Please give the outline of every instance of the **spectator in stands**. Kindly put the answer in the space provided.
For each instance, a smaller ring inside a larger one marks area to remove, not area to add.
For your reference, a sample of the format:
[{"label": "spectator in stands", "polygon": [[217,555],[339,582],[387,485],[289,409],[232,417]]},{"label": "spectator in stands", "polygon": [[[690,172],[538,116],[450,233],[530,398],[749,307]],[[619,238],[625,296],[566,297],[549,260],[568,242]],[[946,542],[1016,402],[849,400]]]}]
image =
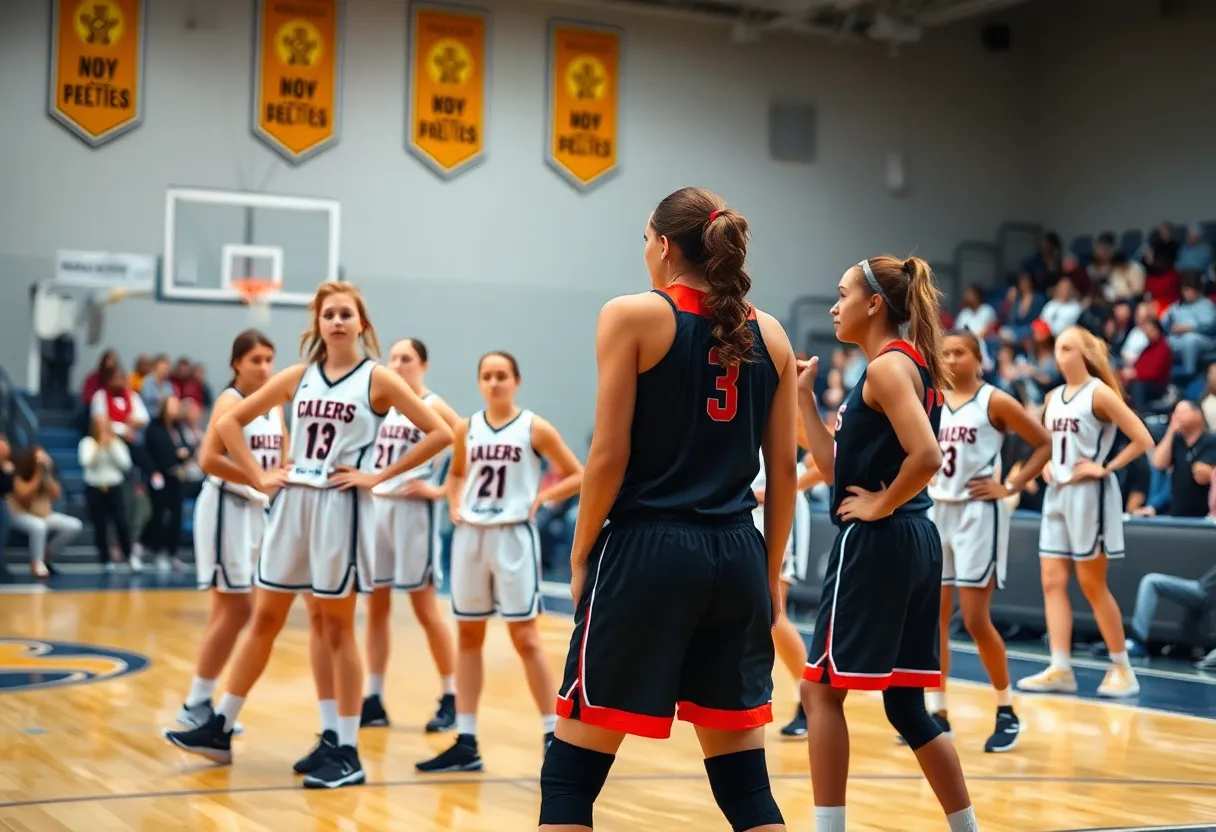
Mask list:
[{"label": "spectator in stands", "polygon": [[164,400],[157,419],[149,424],[145,434],[145,447],[152,468],[146,472],[149,497],[152,505],[152,514],[141,535],[140,542],[145,550],[155,555],[158,568],[163,571],[169,568],[171,560],[174,567],[182,568],[176,554],[181,539],[186,463],[194,454],[196,449],[187,444],[178,422],[181,415],[181,401],[172,395]]},{"label": "spectator in stands", "polygon": [[991,306],[984,302],[984,295],[983,288],[978,285],[974,284],[969,286],[963,291],[960,310],[955,318],[955,328],[970,330],[981,342],[997,329],[998,321],[997,313]]},{"label": "spectator in stands", "polygon": [[149,413],[160,413],[163,403],[167,398],[175,396],[175,390],[173,382],[170,378],[170,360],[165,354],[158,354],[152,361],[152,371],[145,378],[139,395]]},{"label": "spectator in stands", "polygon": [[201,386],[195,381],[193,365],[189,359],[183,357],[178,360],[172,375],[172,382],[175,395],[181,400],[192,399],[201,404],[202,400]]},{"label": "spectator in stands", "polygon": [[60,484],[54,474],[52,460],[43,448],[36,446],[15,453],[13,458],[14,472],[13,491],[7,496],[12,526],[28,535],[32,575],[43,580],[56,571],[51,564],[54,556],[82,531],[83,525],[78,518],[53,511],[53,503],[60,498],[62,492]]},{"label": "spectator in stands", "polygon": [[1171,348],[1178,354],[1185,373],[1189,376],[1194,376],[1198,370],[1199,360],[1202,354],[1216,348],[1216,307],[1211,300],[1202,295],[1202,279],[1196,272],[1186,272],[1181,277],[1181,298],[1167,309],[1162,320]]},{"label": "spectator in stands", "polygon": [[141,354],[136,358],[135,367],[130,376],[128,387],[134,394],[140,394],[144,378],[152,371],[152,359],[145,354]]},{"label": "spectator in stands", "polygon": [[1050,329],[1053,336],[1057,336],[1065,329],[1076,324],[1080,317],[1084,308],[1074,285],[1068,277],[1061,277],[1055,285],[1051,293],[1052,299],[1045,304],[1040,315],[1040,320],[1046,322]]},{"label": "spectator in stands", "polygon": [[1059,235],[1053,231],[1049,231],[1040,237],[1038,243],[1038,251],[1023,264],[1023,270],[1030,274],[1037,289],[1045,290],[1052,286],[1062,273],[1063,262],[1063,246]]},{"label": "spectator in stands", "polygon": [[1143,267],[1138,261],[1130,259],[1123,251],[1116,251],[1112,257],[1110,274],[1106,284],[1107,298],[1113,303],[1125,303],[1134,304],[1139,302],[1145,293],[1146,275]]},{"label": "spectator in stands", "polygon": [[843,349],[837,348],[832,352],[832,366],[826,375],[826,386],[819,400],[825,408],[836,408],[840,406],[848,392],[844,386],[844,373],[847,357]]},{"label": "spectator in stands", "polygon": [[201,446],[205,432],[203,421],[203,407],[196,399],[181,399],[182,418],[179,424],[183,440],[187,446],[195,450],[191,457],[184,461],[185,471],[185,497],[193,499],[199,495],[205,475],[198,462],[197,451]]},{"label": "spectator in stands", "polygon": [[846,391],[851,391],[860,380],[868,365],[868,361],[860,349],[850,348],[845,351],[845,361],[842,371],[842,382]]},{"label": "spectator in stands", "polygon": [[[1115,474],[1120,487],[1123,500],[1123,512],[1130,514],[1140,514],[1139,510],[1147,504],[1151,487],[1152,471],[1147,456],[1139,456]],[[1117,436],[1111,454],[1116,455],[1127,445],[1128,438],[1120,432]]]},{"label": "spectator in stands", "polygon": [[1175,238],[1172,225],[1168,222],[1163,222],[1156,227],[1149,237],[1143,251],[1142,259],[1150,276],[1160,276],[1175,271],[1177,258],[1179,251],[1179,241]]},{"label": "spectator in stands", "polygon": [[1216,436],[1207,433],[1202,413],[1196,404],[1188,400],[1181,400],[1175,407],[1166,433],[1153,451],[1152,464],[1157,470],[1170,472],[1170,493],[1168,505],[1147,506],[1137,513],[1144,515],[1165,514],[1176,517],[1202,518],[1209,514],[1208,499],[1216,457]]},{"label": "spectator in stands", "polygon": [[1095,243],[1091,261],[1086,268],[1088,276],[1092,284],[1105,292],[1113,269],[1113,260],[1115,252],[1116,239],[1114,233],[1108,231],[1099,235]]},{"label": "spectator in stands", "polygon": [[140,396],[132,394],[127,388],[127,376],[120,366],[114,365],[107,372],[103,388],[96,391],[91,400],[90,409],[90,416],[104,415],[108,417],[112,424],[114,433],[131,445],[138,441],[140,433],[149,420],[147,410]]},{"label": "spectator in stands", "polygon": [[1038,319],[1032,323],[1032,344],[1030,357],[1020,356],[1017,361],[1021,379],[1026,383],[1027,390],[1031,397],[1030,403],[1037,405],[1043,402],[1046,391],[1057,385],[1060,378],[1054,355],[1054,335],[1046,321]]},{"label": "spectator in stands", "polygon": [[1084,298],[1090,294],[1092,282],[1086,269],[1075,254],[1068,253],[1063,260],[1062,277],[1067,277],[1072,283],[1079,297]]},{"label": "spectator in stands", "polygon": [[82,402],[87,406],[91,406],[94,399],[95,394],[105,386],[109,371],[119,365],[117,352],[112,349],[106,349],[101,355],[96,369],[89,373],[84,380],[82,388]]},{"label": "spectator in stands", "polygon": [[1031,339],[1031,323],[1039,317],[1046,301],[1044,295],[1036,289],[1031,275],[1027,272],[1023,272],[1018,275],[1016,286],[1010,289],[1007,295],[1004,310],[1005,328],[1000,332],[1003,339],[1021,344]]},{"label": "spectator in stands", "polygon": [[1205,418],[1206,425],[1209,432],[1216,433],[1216,362],[1208,367],[1206,375],[1206,384],[1200,399],[1200,406]]},{"label": "spectator in stands", "polygon": [[83,471],[85,486],[85,496],[99,561],[108,572],[116,568],[111,556],[109,529],[113,525],[124,560],[129,560],[133,551],[123,486],[127,473],[133,466],[128,446],[115,435],[108,417],[99,414],[91,419],[89,434],[82,438],[78,447],[78,458]]},{"label": "spectator in stands", "polygon": [[1213,252],[1212,247],[1205,237],[1203,226],[1197,223],[1189,227],[1186,240],[1180,248],[1177,258],[1176,267],[1179,272],[1192,271],[1204,276],[1211,270],[1213,263]]},{"label": "spectator in stands", "polygon": [[1121,375],[1135,410],[1142,413],[1149,409],[1149,404],[1165,396],[1170,382],[1173,360],[1173,353],[1158,321],[1150,316],[1145,319],[1138,328],[1145,335],[1147,342],[1134,361],[1122,368]]},{"label": "spectator in stands", "polygon": [[200,396],[200,402],[204,411],[209,411],[213,402],[213,395],[210,387],[206,379],[206,367],[201,363],[195,363],[193,366],[193,378]]},{"label": "spectator in stands", "polygon": [[[1132,614],[1132,623],[1126,644],[1129,657],[1142,658],[1149,656],[1148,647],[1151,627],[1158,603],[1162,598],[1173,601],[1181,606],[1186,614],[1184,629],[1198,622],[1203,615],[1216,604],[1216,567],[1205,572],[1198,580],[1188,580],[1175,576],[1152,572],[1143,576],[1139,584],[1136,602]],[[1207,658],[1198,664],[1204,666]]]},{"label": "spectator in stands", "polygon": [[1127,339],[1135,329],[1137,324],[1132,319],[1132,309],[1126,304],[1115,304],[1111,309],[1111,315],[1107,320],[1104,329],[1103,337],[1111,348],[1111,353],[1116,363],[1122,365],[1122,348]]},{"label": "spectator in stands", "polygon": [[4,554],[10,522],[9,514],[7,506],[7,498],[12,493],[14,480],[14,468],[11,458],[11,448],[4,434],[0,434],[0,584],[11,581],[11,576],[5,565]]}]

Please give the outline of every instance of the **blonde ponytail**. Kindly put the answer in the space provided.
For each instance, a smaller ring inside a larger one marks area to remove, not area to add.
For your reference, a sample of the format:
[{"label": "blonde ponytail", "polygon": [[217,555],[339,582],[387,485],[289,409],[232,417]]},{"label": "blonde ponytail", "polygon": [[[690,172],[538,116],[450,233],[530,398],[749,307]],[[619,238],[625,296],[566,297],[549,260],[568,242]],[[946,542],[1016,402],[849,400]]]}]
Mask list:
[{"label": "blonde ponytail", "polygon": [[1082,355],[1087,369],[1091,376],[1099,379],[1122,398],[1124,393],[1121,381],[1111,365],[1109,352],[1106,343],[1084,328],[1073,325],[1060,334],[1071,333],[1075,334],[1081,346]]}]

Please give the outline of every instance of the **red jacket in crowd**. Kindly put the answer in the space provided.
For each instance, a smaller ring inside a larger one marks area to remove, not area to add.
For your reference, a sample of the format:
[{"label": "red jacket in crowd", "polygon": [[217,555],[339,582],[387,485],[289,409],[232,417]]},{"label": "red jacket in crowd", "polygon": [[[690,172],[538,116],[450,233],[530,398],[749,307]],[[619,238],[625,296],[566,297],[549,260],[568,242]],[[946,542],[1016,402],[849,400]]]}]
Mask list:
[{"label": "red jacket in crowd", "polygon": [[1170,382],[1173,359],[1172,351],[1166,339],[1162,336],[1149,343],[1134,364],[1135,379],[1152,383],[1165,387]]}]

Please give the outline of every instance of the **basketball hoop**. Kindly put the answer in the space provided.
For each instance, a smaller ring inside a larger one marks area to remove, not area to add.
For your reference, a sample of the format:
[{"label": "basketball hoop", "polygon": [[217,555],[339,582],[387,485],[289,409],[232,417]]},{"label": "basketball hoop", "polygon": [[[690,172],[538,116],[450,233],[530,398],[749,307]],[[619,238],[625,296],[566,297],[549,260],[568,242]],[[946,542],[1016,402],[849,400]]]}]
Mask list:
[{"label": "basketball hoop", "polygon": [[252,323],[263,325],[270,321],[270,301],[272,296],[282,288],[282,284],[276,280],[256,277],[247,277],[231,281],[231,287],[239,293],[242,301],[250,308],[250,319]]}]

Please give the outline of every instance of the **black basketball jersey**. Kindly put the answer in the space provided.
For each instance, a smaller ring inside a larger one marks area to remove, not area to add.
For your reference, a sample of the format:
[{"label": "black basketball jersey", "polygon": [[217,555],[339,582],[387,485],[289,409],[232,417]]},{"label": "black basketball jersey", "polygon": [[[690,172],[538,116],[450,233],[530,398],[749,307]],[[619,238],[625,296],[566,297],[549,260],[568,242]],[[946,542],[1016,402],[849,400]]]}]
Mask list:
[{"label": "black basketball jersey", "polygon": [[[838,511],[841,500],[849,495],[848,486],[858,486],[868,491],[878,491],[883,485],[891,486],[907,456],[887,416],[867,406],[862,393],[868,370],[850,392],[838,412],[835,436],[834,482],[831,510],[832,521],[839,525]],[[935,388],[923,357],[915,347],[904,341],[893,341],[879,353],[900,352],[916,362],[925,392],[923,401],[935,436],[939,430],[943,397]],[[933,505],[926,489],[896,509],[895,513],[924,511]]]},{"label": "black basketball jersey", "polygon": [[631,430],[631,452],[622,485],[609,516],[610,520],[649,514],[670,514],[707,519],[749,512],[757,504],[750,485],[759,471],[759,452],[779,377],[762,339],[754,308],[747,322],[755,337],[751,360],[729,368],[720,367],[703,292],[678,284],[657,292],[669,302],[676,317],[676,335],[668,352],[654,367],[638,375],[635,407]]}]

